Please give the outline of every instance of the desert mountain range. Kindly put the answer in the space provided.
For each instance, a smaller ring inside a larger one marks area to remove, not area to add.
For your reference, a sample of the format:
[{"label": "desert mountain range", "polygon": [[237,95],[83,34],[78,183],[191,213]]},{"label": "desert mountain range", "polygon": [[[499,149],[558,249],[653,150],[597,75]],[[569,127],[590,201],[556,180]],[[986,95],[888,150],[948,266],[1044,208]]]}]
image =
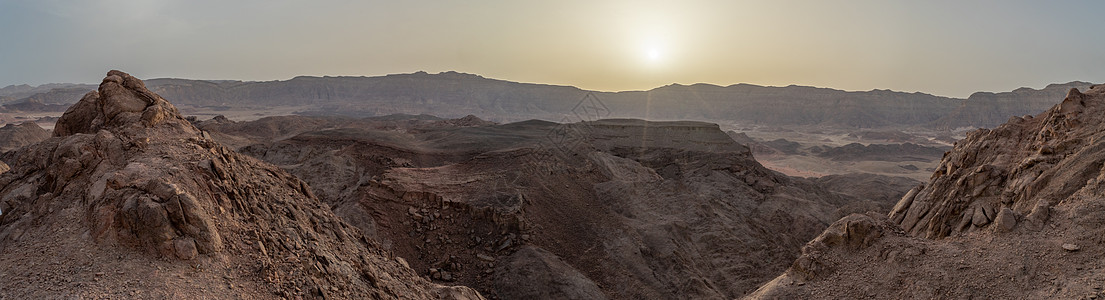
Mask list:
[{"label": "desert mountain range", "polygon": [[[591,92],[602,101],[602,117],[636,118],[654,120],[695,120],[728,124],[789,125],[853,128],[899,127],[948,130],[957,128],[992,127],[1007,121],[1009,117],[1037,114],[1051,106],[1051,99],[1060,98],[1071,88],[1085,89],[1091,84],[1083,82],[1052,84],[1040,90],[1025,88],[1000,93],[978,92],[963,100],[920,93],[908,93],[880,90],[857,92],[801,86],[771,87],[743,84],[720,86],[705,84],[683,85],[674,84],[645,91],[597,92],[566,86],[520,83],[455,72],[432,74],[419,72],[373,77],[298,77],[288,80],[260,82],[153,79],[146,82],[151,90],[170,99],[187,113],[197,107],[230,109],[235,107],[256,108],[276,106],[297,107],[300,114],[345,115],[363,117],[396,114],[428,114],[451,118],[473,115],[497,122],[510,122],[538,119],[557,122],[582,120],[573,116],[575,107],[584,96]],[[10,86],[0,90],[0,102],[8,110],[18,110],[21,103],[32,103],[28,109],[45,109],[43,105],[70,103],[94,87],[88,85],[57,84],[38,87]]]}]

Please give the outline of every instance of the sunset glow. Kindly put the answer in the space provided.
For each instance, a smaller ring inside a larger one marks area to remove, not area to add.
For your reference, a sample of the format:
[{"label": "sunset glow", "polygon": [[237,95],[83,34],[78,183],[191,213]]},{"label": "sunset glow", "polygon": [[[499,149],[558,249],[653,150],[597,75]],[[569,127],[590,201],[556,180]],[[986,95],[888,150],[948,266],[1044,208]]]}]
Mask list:
[{"label": "sunset glow", "polygon": [[1105,39],[1094,39],[1105,20],[1095,15],[1101,2],[1059,2],[1007,1],[1000,4],[899,1],[798,2],[754,1],[590,1],[506,2],[491,1],[434,3],[379,1],[238,1],[212,6],[177,0],[138,1],[114,0],[110,1],[5,1],[0,4],[0,34],[6,46],[0,49],[0,86],[25,83],[74,82],[96,77],[105,69],[122,68],[146,77],[217,78],[252,80],[285,79],[301,75],[379,75],[395,73],[457,71],[523,82],[552,83],[606,91],[648,89],[672,83],[789,85],[796,84],[854,90],[888,89],[964,97],[978,90],[1010,90],[1024,86],[1039,88],[1049,83],[1105,78],[1105,68],[1085,68],[1085,62],[1105,61]]}]

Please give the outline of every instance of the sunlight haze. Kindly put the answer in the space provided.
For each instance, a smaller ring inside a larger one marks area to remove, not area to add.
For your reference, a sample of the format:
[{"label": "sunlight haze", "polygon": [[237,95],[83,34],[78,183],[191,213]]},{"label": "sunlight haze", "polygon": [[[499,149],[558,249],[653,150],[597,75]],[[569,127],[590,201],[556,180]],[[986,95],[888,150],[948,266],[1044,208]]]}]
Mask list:
[{"label": "sunlight haze", "polygon": [[961,97],[976,91],[1002,91],[1078,80],[1100,82],[1105,78],[1105,39],[1098,38],[1105,19],[1096,15],[1105,5],[1092,1],[547,1],[151,1],[104,0],[88,1],[8,1],[0,1],[0,85],[87,81],[110,69],[124,69],[144,78],[169,77],[207,79],[276,80],[302,75],[372,76],[396,73],[456,71],[513,81],[568,85],[602,91],[645,90],[673,83],[788,85],[795,84],[851,90],[889,89]]}]

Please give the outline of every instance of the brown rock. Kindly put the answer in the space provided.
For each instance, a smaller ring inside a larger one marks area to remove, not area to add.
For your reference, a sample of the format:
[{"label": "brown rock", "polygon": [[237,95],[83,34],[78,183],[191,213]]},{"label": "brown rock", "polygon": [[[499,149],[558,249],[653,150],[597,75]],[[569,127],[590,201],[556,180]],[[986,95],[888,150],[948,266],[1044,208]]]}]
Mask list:
[{"label": "brown rock", "polygon": [[986,204],[982,204],[975,207],[973,216],[972,217],[972,224],[978,227],[981,227],[990,223],[992,218],[991,216],[987,214],[987,210],[983,206]]},{"label": "brown rock", "polygon": [[1045,200],[1039,200],[1030,213],[1025,217],[1026,223],[1036,229],[1042,228],[1046,223],[1049,217],[1050,207],[1049,203]]},{"label": "brown rock", "polygon": [[175,254],[180,258],[185,260],[189,260],[195,258],[198,254],[197,248],[193,239],[185,237],[186,238],[179,238],[174,240],[174,246]]},{"label": "brown rock", "polygon": [[174,126],[179,128],[186,126],[191,127],[177,112],[173,106],[159,96],[147,90],[141,81],[123,72],[112,70],[96,90],[87,94],[76,104],[70,107],[56,123],[54,132],[54,136],[66,136],[78,133],[93,133],[106,127],[134,126],[153,127],[163,123],[169,118],[179,119],[180,122],[173,122]]},{"label": "brown rock", "polygon": [[994,221],[994,226],[998,232],[1007,232],[1012,231],[1015,227],[1017,223],[1016,215],[1012,210],[1007,207],[1002,207],[998,213]]}]

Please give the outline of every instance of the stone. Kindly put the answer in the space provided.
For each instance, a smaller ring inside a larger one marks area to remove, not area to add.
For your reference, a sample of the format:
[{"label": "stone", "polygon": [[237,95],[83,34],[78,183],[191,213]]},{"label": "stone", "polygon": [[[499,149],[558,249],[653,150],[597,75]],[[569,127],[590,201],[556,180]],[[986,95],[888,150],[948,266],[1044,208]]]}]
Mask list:
[{"label": "stone", "polygon": [[510,239],[505,239],[499,246],[496,250],[496,252],[499,252],[504,250],[505,249],[509,248],[512,244],[512,240]]},{"label": "stone", "polygon": [[1003,207],[998,213],[995,219],[994,224],[998,232],[1007,232],[1012,231],[1015,227],[1017,223],[1016,216],[1014,212],[1008,207]]},{"label": "stone", "polygon": [[972,224],[979,227],[989,224],[991,221],[990,217],[986,213],[985,209],[981,206],[975,206],[974,213],[972,217]]},{"label": "stone", "polygon": [[198,251],[195,244],[194,240],[190,238],[178,238],[174,240],[174,251],[177,256],[178,257],[185,260],[190,260],[194,258],[198,255]]},{"label": "stone", "polygon": [[85,95],[75,104],[69,107],[62,117],[57,120],[52,136],[62,137],[80,133],[90,133],[94,132],[93,127],[98,127],[102,122],[101,113],[99,109],[100,104],[100,93],[97,91],[91,91]]},{"label": "stone", "polygon": [[1080,250],[1080,246],[1073,244],[1068,243],[1064,243],[1063,245],[1062,243],[1062,248],[1067,251],[1072,252],[1078,251]]},{"label": "stone", "polygon": [[1028,224],[1030,224],[1033,228],[1038,229],[1043,227],[1048,219],[1049,218],[1050,206],[1048,202],[1044,200],[1039,200],[1036,205],[1032,210],[1025,218]]}]

